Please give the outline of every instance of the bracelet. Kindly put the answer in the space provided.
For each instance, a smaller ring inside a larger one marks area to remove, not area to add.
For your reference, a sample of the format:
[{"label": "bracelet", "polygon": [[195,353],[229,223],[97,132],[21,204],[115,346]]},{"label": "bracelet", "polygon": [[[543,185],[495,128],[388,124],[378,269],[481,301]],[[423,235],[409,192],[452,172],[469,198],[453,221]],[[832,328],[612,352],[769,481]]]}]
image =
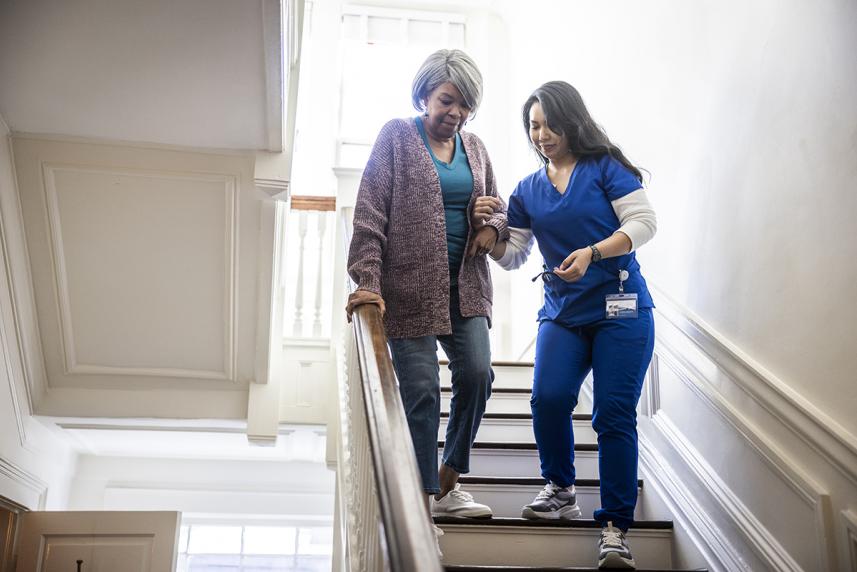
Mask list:
[{"label": "bracelet", "polygon": [[597,248],[594,244],[589,246],[592,252],[592,262],[598,262],[602,259],[602,255],[598,248]]}]

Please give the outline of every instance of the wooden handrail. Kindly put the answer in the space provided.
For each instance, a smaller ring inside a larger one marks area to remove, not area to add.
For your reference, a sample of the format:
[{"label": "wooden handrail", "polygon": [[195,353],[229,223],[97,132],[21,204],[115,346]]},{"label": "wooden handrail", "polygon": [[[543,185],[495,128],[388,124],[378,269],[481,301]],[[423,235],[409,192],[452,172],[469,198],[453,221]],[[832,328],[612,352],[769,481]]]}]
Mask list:
[{"label": "wooden handrail", "polygon": [[[382,316],[377,305],[367,304],[356,308],[352,317],[371,451],[386,550],[390,569],[397,572],[425,571],[434,572],[442,571],[418,470],[413,446],[393,367],[388,351]],[[350,243],[352,231],[350,217],[344,217],[346,245]],[[352,281],[348,280],[350,294],[356,287]]]},{"label": "wooden handrail", "polygon": [[336,211],[336,198],[331,196],[320,196],[298,195],[293,195],[290,200],[290,206],[291,210],[320,211]]}]

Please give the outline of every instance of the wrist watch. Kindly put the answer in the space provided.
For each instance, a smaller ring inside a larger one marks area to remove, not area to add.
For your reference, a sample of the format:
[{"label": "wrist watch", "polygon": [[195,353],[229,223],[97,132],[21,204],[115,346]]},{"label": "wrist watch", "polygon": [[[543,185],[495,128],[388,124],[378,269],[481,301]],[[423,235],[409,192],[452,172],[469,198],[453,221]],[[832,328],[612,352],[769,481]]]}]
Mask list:
[{"label": "wrist watch", "polygon": [[594,244],[589,246],[592,252],[592,262],[599,262],[602,258],[602,254]]}]

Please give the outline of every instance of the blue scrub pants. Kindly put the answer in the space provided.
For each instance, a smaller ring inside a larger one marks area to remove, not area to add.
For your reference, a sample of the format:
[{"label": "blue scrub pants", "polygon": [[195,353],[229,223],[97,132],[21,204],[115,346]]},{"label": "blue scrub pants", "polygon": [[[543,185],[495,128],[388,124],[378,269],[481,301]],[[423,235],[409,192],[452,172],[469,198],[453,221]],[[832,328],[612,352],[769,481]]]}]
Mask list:
[{"label": "blue scrub pants", "polygon": [[450,298],[451,335],[427,336],[389,340],[391,355],[416,455],[418,467],[425,493],[433,494],[440,493],[438,469],[438,437],[441,401],[437,347],[438,342],[448,356],[451,373],[452,396],[443,454],[443,463],[462,475],[468,473],[471,448],[476,436],[491,390],[494,375],[491,365],[490,344],[487,317],[463,317],[460,312],[458,290],[453,287]]},{"label": "blue scrub pants", "polygon": [[540,325],[537,340],[533,391],[531,401],[534,431],[540,455],[542,477],[564,488],[575,483],[574,440],[571,415],[578,401],[579,390],[589,371],[593,372],[594,403],[592,424],[598,436],[601,489],[601,507],[594,512],[593,518],[604,525],[609,521],[616,527],[626,531],[632,524],[637,495],[638,444],[636,426],[636,408],[647,368],[652,356],[654,344],[654,323],[651,309],[640,309],[636,319],[606,319],[578,327],[567,327],[551,321],[543,321]]}]

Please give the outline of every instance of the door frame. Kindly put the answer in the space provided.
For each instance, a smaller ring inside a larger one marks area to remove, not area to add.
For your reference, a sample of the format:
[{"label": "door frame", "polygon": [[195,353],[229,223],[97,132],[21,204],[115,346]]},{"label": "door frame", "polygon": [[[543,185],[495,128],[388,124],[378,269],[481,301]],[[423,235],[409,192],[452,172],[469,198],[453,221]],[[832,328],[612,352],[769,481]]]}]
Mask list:
[{"label": "door frame", "polygon": [[5,497],[0,496],[0,572],[14,572],[15,568],[15,549],[19,527],[20,515],[29,509]]}]

